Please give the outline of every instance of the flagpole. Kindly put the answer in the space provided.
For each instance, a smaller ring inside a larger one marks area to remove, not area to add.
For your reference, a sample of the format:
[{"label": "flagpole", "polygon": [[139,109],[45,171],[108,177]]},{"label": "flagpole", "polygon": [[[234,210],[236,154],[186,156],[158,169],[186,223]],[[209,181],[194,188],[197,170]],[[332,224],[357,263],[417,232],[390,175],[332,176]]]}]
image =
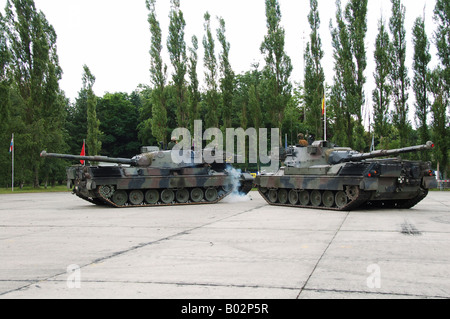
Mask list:
[{"label": "flagpole", "polygon": [[15,150],[14,141],[14,133],[12,133],[12,192],[14,192],[14,148]]},{"label": "flagpole", "polygon": [[324,89],[324,95],[323,100],[324,106],[323,104],[324,110],[324,140],[327,141],[327,120],[326,122],[327,116],[327,111],[326,102],[325,87]]}]

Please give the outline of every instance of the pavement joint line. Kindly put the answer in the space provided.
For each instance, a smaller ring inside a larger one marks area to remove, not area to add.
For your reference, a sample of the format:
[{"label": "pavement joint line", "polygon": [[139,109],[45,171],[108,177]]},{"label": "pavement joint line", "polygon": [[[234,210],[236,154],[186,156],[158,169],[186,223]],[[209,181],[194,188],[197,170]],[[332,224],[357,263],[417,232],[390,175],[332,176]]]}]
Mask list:
[{"label": "pavement joint line", "polygon": [[[298,287],[275,286],[269,285],[263,285],[241,284],[232,284],[210,283],[184,282],[175,282],[153,281],[132,281],[110,280],[83,280],[84,283],[110,283],[133,284],[147,284],[164,285],[187,286],[194,286],[217,287],[244,288],[265,289],[275,289],[294,290],[298,290]],[[47,282],[65,282],[65,280],[55,279],[51,279]]]},{"label": "pavement joint line", "polygon": [[307,285],[319,264],[326,253],[339,232],[347,219],[350,213],[351,212],[346,212],[345,218],[343,218],[343,220],[336,231],[325,249],[317,261],[308,277],[303,286],[301,287],[296,299],[299,299],[301,294]]},{"label": "pavement joint line", "polygon": [[319,293],[324,292],[346,293],[354,294],[373,295],[384,295],[388,296],[409,297],[418,298],[416,297],[425,298],[439,299],[438,298],[448,299],[448,296],[440,296],[422,295],[414,294],[402,293],[390,292],[368,291],[349,290],[329,289],[323,289],[305,288],[304,291],[317,292]]},{"label": "pavement joint line", "polygon": [[[125,254],[139,249],[145,247],[152,245],[178,237],[184,235],[201,228],[206,227],[212,224],[247,213],[257,210],[266,206],[267,205],[263,204],[245,211],[221,218],[222,219],[215,220],[202,225],[197,226],[169,236],[153,241],[146,243],[142,243],[138,245],[132,246],[131,248],[114,253],[95,260],[80,267],[81,269],[94,264],[100,263],[105,261]],[[45,282],[57,277],[67,274],[67,272],[63,272],[61,273],[55,274],[43,279],[35,280],[21,280],[24,282],[28,282],[29,284],[12,290],[6,291],[2,293],[0,291],[0,296],[17,291],[21,290],[26,289],[41,282]]]}]

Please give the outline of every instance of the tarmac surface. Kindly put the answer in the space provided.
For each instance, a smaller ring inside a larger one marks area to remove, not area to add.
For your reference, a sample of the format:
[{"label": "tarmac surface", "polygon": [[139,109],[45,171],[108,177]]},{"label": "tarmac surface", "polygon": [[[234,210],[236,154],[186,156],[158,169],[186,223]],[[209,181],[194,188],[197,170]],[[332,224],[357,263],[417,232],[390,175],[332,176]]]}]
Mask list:
[{"label": "tarmac surface", "polygon": [[215,205],[120,209],[97,207],[69,193],[0,195],[0,299],[77,299],[110,298],[191,299],[356,299],[450,298],[450,192],[431,192],[425,200],[411,210],[382,210],[342,212],[275,207],[268,205],[256,191],[245,198],[228,198]]}]

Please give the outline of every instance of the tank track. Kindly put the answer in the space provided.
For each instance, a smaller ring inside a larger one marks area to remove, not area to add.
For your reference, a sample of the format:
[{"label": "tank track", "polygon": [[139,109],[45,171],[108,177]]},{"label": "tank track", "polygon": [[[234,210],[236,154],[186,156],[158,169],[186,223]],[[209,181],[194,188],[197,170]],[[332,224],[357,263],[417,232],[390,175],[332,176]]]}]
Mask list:
[{"label": "tank track", "polygon": [[[226,197],[230,195],[234,190],[226,191],[219,189],[221,187],[217,188],[218,195],[216,199],[212,201],[209,201],[204,198],[199,202],[193,202],[191,199],[186,202],[182,203],[176,201],[176,197],[171,203],[163,203],[160,198],[156,204],[150,204],[143,201],[139,204],[133,204],[128,200],[122,205],[115,203],[112,199],[105,196],[99,191],[98,187],[94,192],[97,198],[93,198],[84,196],[85,195],[74,193],[82,199],[98,206],[106,206],[116,208],[121,208],[144,207],[161,207],[174,206],[197,205],[216,204]],[[146,190],[140,190],[145,193]],[[203,189],[204,193],[207,190]],[[126,193],[129,194],[131,191]]]},{"label": "tank track", "polygon": [[[310,199],[308,205],[302,205],[298,200],[296,204],[290,203],[289,196],[286,203],[278,198],[275,202],[271,201],[268,197],[268,195],[271,190],[263,190],[259,188],[259,192],[269,205],[277,206],[298,208],[313,209],[323,210],[342,211],[349,211],[354,210],[360,207],[366,203],[372,195],[371,192],[362,191],[358,188],[348,188],[345,193],[347,197],[347,203],[338,207],[335,200],[331,207],[325,206],[322,201],[318,206],[313,204]],[[315,191],[319,191],[323,198],[325,191],[313,190],[306,190],[310,195]],[[281,189],[272,189],[272,191],[277,191],[278,194]],[[292,189],[285,189],[289,195],[290,190]],[[333,194],[335,197],[338,192],[334,191]],[[294,190],[298,192],[300,191]]]},{"label": "tank track", "polygon": [[239,188],[238,189],[239,194],[243,194],[247,195],[252,189],[254,185],[253,182],[254,181],[243,181],[245,182],[241,182],[241,184]]},{"label": "tank track", "polygon": [[402,200],[393,200],[381,201],[377,202],[377,201],[372,202],[370,201],[366,203],[363,207],[367,209],[374,209],[381,208],[388,209],[386,208],[408,209],[412,208],[415,206],[427,197],[429,191],[425,189],[420,189],[418,195],[410,199]]}]

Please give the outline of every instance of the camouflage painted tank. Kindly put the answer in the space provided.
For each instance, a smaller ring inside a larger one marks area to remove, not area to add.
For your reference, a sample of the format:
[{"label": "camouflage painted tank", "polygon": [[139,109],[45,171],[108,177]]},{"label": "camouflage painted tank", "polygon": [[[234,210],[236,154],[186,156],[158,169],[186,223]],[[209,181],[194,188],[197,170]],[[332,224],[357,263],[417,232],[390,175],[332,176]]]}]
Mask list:
[{"label": "camouflage painted tank", "polygon": [[347,148],[339,148],[326,141],[316,141],[310,146],[304,147],[296,146],[288,148],[285,160],[285,165],[277,173],[257,176],[255,183],[264,199],[271,205],[348,211],[360,208],[376,207],[381,208],[411,208],[424,199],[427,195],[429,189],[437,187],[436,178],[429,162],[403,160],[399,158],[375,159],[382,157],[396,156],[403,153],[423,151],[432,149],[435,145],[430,141],[426,145],[416,146],[393,150],[383,150],[362,154]]},{"label": "camouflage painted tank", "polygon": [[[176,164],[172,161],[172,151],[154,151],[135,156],[131,159],[96,156],[82,156],[58,154],[53,154],[43,151],[40,157],[46,157],[85,161],[102,164],[89,166],[78,165],[67,168],[68,187],[79,197],[97,205],[106,205],[119,208],[130,207],[145,207],[195,204],[212,204],[218,202],[233,192],[247,194],[252,188],[254,179],[250,174],[237,172],[230,165],[217,163],[209,164],[203,161],[199,165],[195,159],[196,153],[192,151],[188,154],[191,161],[186,163]],[[105,163],[111,163],[117,165],[109,165]]]}]

